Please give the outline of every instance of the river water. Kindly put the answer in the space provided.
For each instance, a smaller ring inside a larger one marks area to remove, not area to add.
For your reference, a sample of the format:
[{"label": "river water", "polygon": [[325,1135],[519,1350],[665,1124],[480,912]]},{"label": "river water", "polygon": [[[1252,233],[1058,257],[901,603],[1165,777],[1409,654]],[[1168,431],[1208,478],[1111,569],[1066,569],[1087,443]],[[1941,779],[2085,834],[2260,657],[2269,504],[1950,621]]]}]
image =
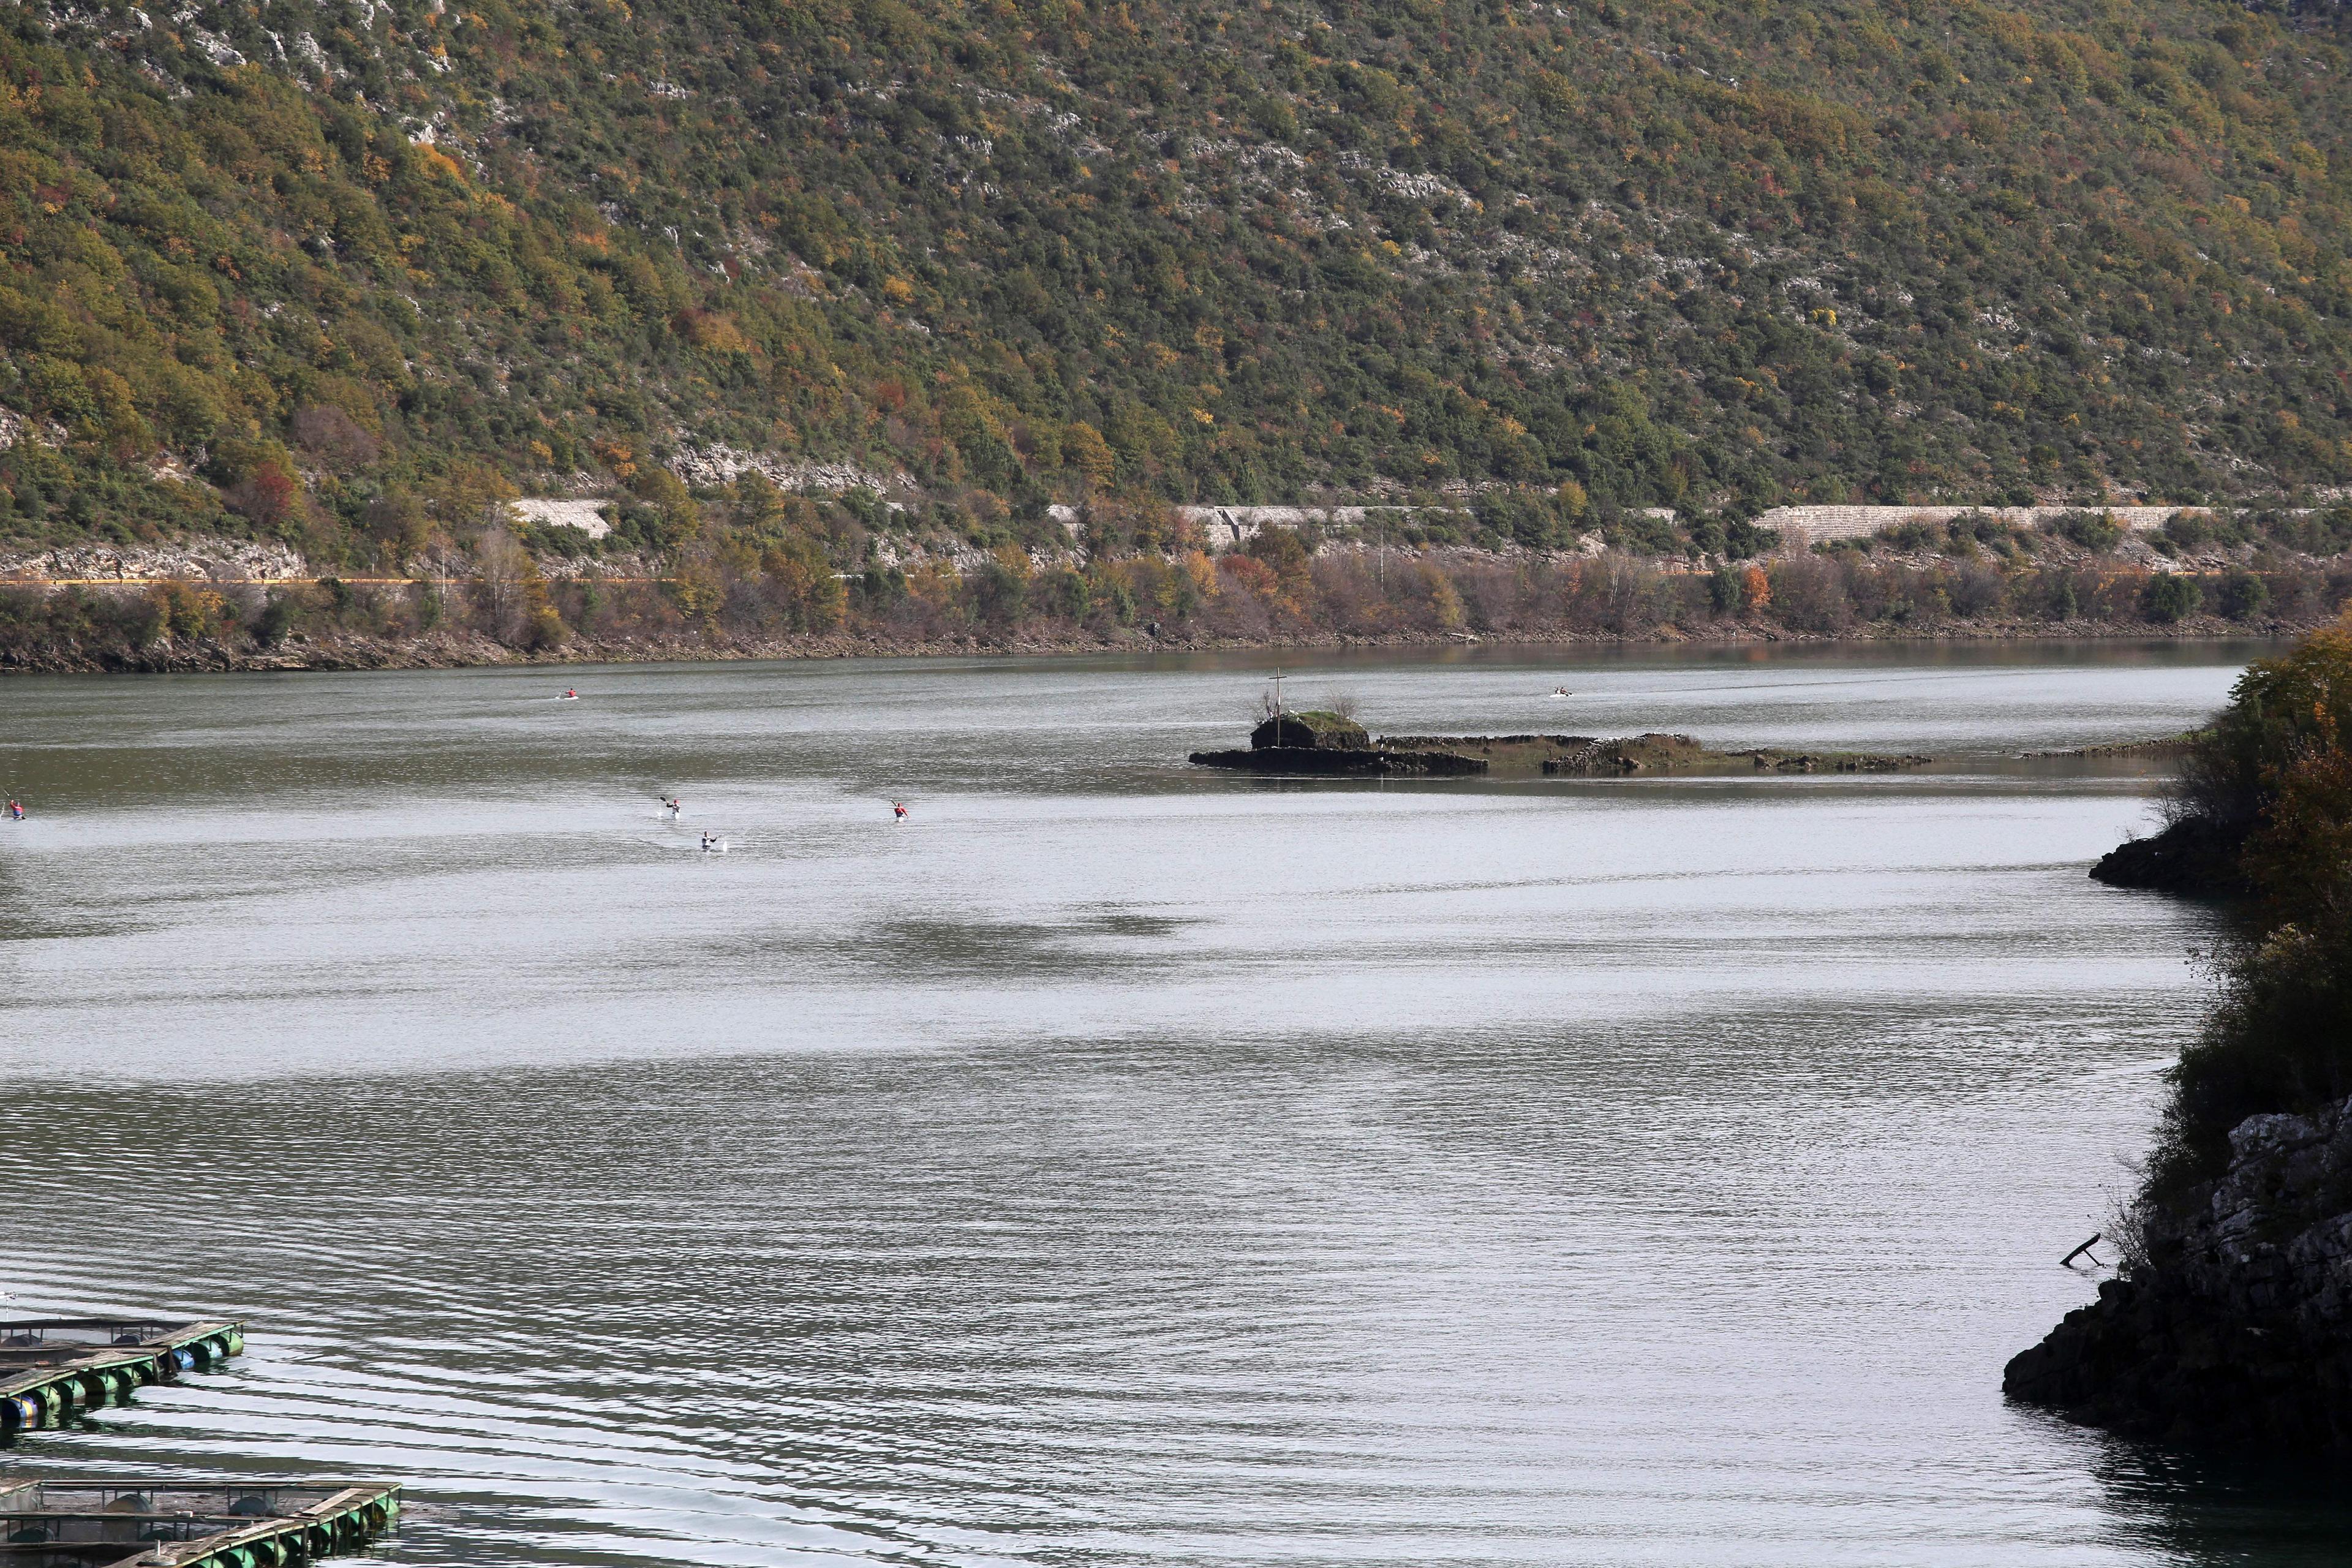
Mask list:
[{"label": "river water", "polygon": [[[415,1507],[383,1555],[404,1563],[1664,1564],[2341,1563],[2352,1523],[2317,1488],[2218,1470],[2003,1405],[2000,1365],[2093,1289],[2057,1258],[2103,1224],[2200,997],[2195,911],[2088,882],[2084,864],[2147,817],[2148,763],[2018,760],[2017,753],[2178,731],[2220,703],[2247,647],[2037,648],[866,662],[0,683],[0,781],[32,814],[0,833],[0,1286],[15,1316],[72,1307],[239,1315],[253,1326],[243,1360],[0,1455],[26,1469],[377,1473],[408,1481]],[[1907,776],[1608,782],[1276,783],[1190,771],[1185,752],[1234,742],[1277,663],[1293,706],[1350,695],[1375,730],[1691,731],[1712,743],[1918,750],[1944,761]]]}]

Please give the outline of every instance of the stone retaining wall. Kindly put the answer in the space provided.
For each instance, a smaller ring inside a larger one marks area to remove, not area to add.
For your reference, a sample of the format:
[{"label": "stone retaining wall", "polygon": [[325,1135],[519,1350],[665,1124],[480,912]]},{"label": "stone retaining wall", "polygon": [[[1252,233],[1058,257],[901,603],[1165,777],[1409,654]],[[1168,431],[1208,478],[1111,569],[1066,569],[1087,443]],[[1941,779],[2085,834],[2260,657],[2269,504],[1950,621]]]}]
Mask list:
[{"label": "stone retaining wall", "polygon": [[1773,508],[1755,519],[1757,524],[1781,531],[1785,546],[1801,548],[1829,540],[1873,536],[1885,528],[1913,522],[1939,526],[1963,515],[1984,515],[2029,528],[2064,515],[2087,511],[2110,516],[2127,531],[2152,532],[2178,513],[2208,511],[2200,506],[2153,506],[2105,507],[2081,505],[2000,507],[1977,507],[1956,505],[1895,506],[1870,505],[1810,505]]},{"label": "stone retaining wall", "polygon": [[[2055,506],[1979,507],[1940,504],[1918,506],[1843,505],[1786,506],[1769,510],[1754,521],[1782,534],[1784,550],[1798,551],[1829,540],[1874,536],[1883,529],[1914,521],[1939,526],[1965,514],[1990,516],[2027,528],[2069,514],[2088,511],[2112,516],[2127,531],[2154,531],[2176,514],[2208,510],[2195,506]],[[1213,552],[1237,547],[1268,525],[1296,528],[1307,522],[1360,524],[1372,510],[1387,510],[1408,516],[1417,511],[1459,511],[1458,508],[1370,507],[1362,505],[1304,506],[1249,505],[1218,506],[1190,505],[1175,508],[1179,514],[1201,525]],[[1649,516],[1671,519],[1675,513],[1669,508],[1635,509]]]}]

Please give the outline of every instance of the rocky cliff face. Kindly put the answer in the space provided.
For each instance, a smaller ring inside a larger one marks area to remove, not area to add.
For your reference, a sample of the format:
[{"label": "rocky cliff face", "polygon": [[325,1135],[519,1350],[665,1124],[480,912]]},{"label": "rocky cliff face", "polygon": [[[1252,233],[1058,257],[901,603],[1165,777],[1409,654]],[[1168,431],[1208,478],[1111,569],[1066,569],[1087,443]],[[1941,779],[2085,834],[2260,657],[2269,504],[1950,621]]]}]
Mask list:
[{"label": "rocky cliff face", "polygon": [[2126,1278],[2103,1283],[2096,1301],[2069,1315],[2042,1342],[2012,1359],[2003,1377],[2006,1394],[2093,1425],[2174,1441],[2284,1449],[2352,1451],[2352,1099],[2305,1115],[2256,1115],[2233,1130],[2229,1172],[2147,1223],[2147,1261]]}]

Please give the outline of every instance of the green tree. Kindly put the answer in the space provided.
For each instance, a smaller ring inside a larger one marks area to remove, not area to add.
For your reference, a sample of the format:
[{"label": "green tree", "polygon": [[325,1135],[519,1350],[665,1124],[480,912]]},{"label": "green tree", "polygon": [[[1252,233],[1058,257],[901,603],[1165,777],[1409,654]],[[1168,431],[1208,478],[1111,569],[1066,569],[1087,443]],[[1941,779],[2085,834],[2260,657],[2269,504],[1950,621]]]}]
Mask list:
[{"label": "green tree", "polygon": [[2201,603],[2201,589],[2196,578],[2168,573],[2156,573],[2148,578],[2141,596],[2141,611],[2148,620],[2161,624],[2171,624],[2196,613]]}]

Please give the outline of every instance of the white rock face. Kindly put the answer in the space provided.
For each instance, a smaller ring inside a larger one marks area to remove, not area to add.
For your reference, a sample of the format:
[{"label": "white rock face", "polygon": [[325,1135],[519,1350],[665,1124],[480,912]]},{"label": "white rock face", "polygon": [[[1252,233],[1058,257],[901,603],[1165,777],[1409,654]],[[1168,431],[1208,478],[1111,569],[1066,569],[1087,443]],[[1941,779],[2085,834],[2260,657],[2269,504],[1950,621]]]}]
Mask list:
[{"label": "white rock face", "polygon": [[1458,508],[1370,507],[1363,505],[1310,506],[1258,505],[1202,506],[1183,504],[1174,509],[1179,515],[1202,526],[1211,553],[1232,549],[1256,536],[1266,525],[1295,528],[1309,522],[1360,525],[1371,511],[1388,511],[1408,518],[1418,511],[1456,512]]},{"label": "white rock face", "polygon": [[318,574],[298,552],[282,543],[224,540],[201,536],[163,545],[121,546],[92,544],[0,555],[0,578],[63,582],[141,582],[171,581],[266,583],[312,579]]},{"label": "white rock face", "polygon": [[37,420],[0,406],[0,450],[11,447],[22,440],[28,440],[39,445],[57,447],[64,441],[66,434],[64,427],[50,420]]},{"label": "white rock face", "polygon": [[883,493],[909,487],[912,479],[905,473],[881,474],[847,462],[793,462],[768,454],[743,451],[722,444],[682,447],[670,467],[688,485],[704,487],[728,484],[746,471],[758,471],[782,489],[792,490],[809,489],[834,491],[865,489]]},{"label": "white rock face", "polygon": [[515,512],[528,524],[577,529],[591,539],[601,539],[611,533],[611,525],[601,510],[612,503],[603,499],[524,499],[512,503]]},{"label": "white rock face", "polygon": [[2028,527],[2071,513],[2087,512],[2110,516],[2127,531],[2152,532],[2179,513],[2204,514],[2209,509],[2198,506],[2104,507],[2090,505],[2004,507],[1835,505],[1775,507],[1754,519],[1758,525],[1781,531],[1785,544],[1800,547],[1832,539],[1867,537],[1885,528],[1912,522],[1940,525],[1963,515],[1981,515]]},{"label": "white rock face", "polygon": [[2201,1213],[2179,1227],[2179,1272],[2196,1293],[2249,1317],[2274,1311],[2288,1311],[2312,1323],[2341,1324],[2352,1316],[2352,1212],[2345,1208],[2352,1175],[2352,1100],[2324,1106],[2306,1115],[2272,1114],[2251,1117],[2232,1131],[2231,1168],[2212,1185]]}]

